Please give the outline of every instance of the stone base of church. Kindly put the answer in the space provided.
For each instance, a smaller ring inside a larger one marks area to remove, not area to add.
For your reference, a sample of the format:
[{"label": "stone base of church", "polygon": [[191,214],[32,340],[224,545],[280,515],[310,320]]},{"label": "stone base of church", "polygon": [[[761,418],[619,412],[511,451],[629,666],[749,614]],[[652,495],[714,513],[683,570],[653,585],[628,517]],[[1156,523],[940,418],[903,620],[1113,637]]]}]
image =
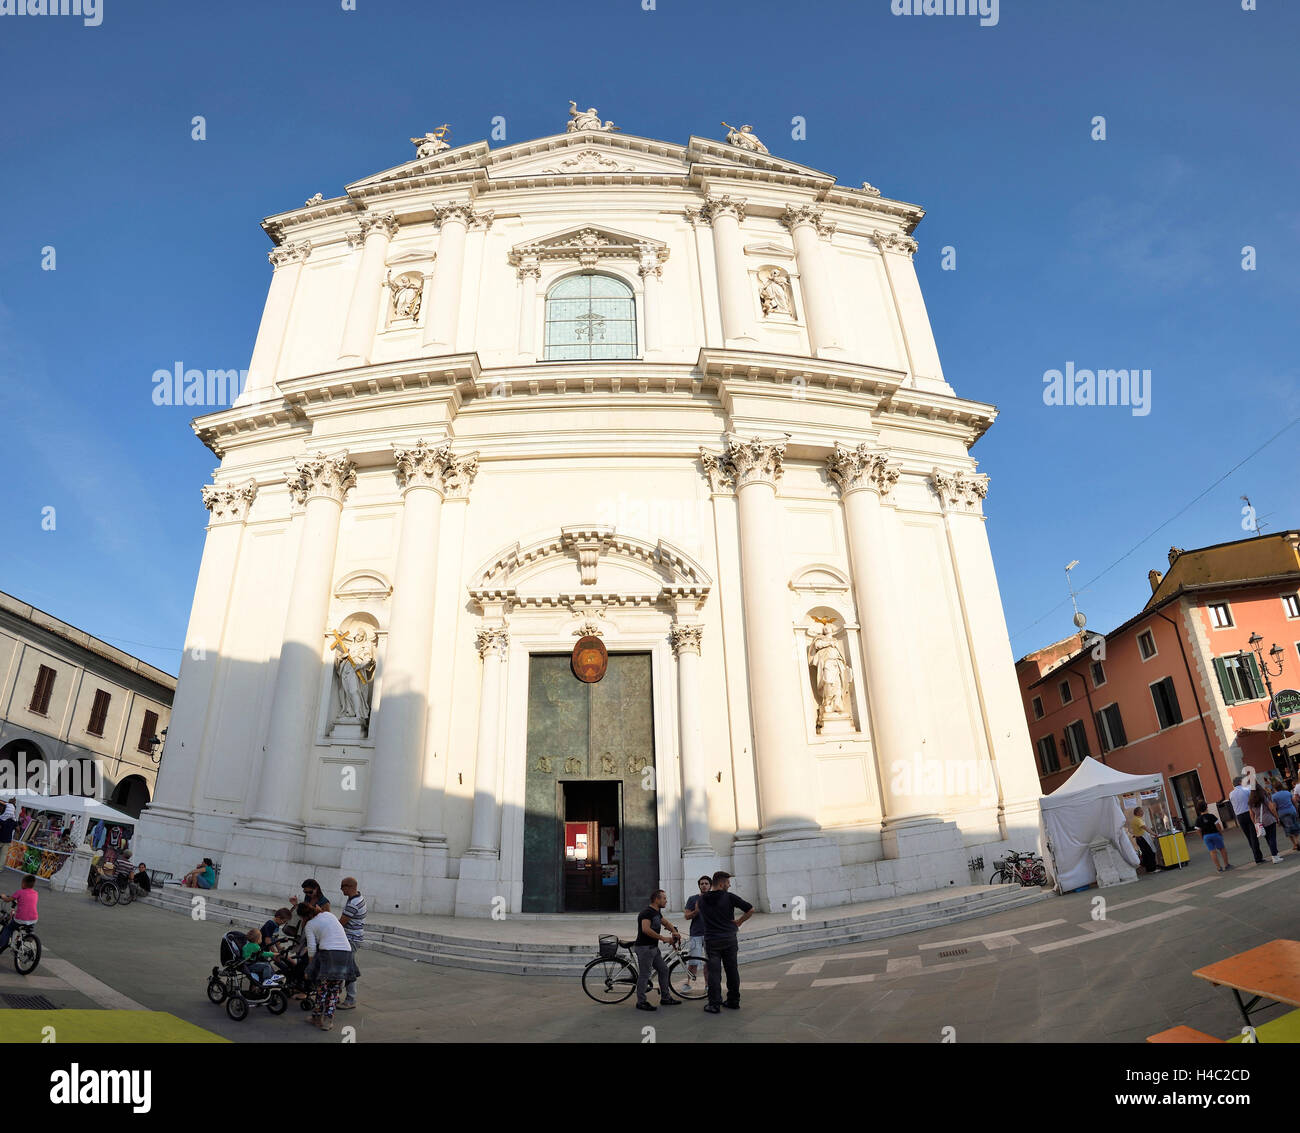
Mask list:
[{"label": "stone base of church", "polygon": [[424,912],[422,896],[426,846],[417,840],[375,840],[359,838],[346,842],[342,848],[339,868],[342,875],[356,877],[361,884],[369,907],[381,908],[387,912],[402,914]]},{"label": "stone base of church", "polygon": [[472,856],[468,854],[461,858],[459,876],[456,881],[454,915],[466,917],[498,917],[507,912],[508,899],[502,891],[505,887],[499,879],[501,864],[498,856]]},{"label": "stone base of church", "polygon": [[834,843],[821,835],[795,839],[760,839],[757,846],[758,908],[767,912],[798,911],[847,903],[849,894],[841,887],[840,854]]}]

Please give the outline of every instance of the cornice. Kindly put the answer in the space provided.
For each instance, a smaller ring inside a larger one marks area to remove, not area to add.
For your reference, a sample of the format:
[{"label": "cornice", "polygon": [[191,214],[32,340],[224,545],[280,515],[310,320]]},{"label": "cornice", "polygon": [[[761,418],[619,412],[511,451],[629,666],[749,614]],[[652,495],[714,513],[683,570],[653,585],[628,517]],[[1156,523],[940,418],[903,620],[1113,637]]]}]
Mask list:
[{"label": "cornice", "polygon": [[879,424],[905,428],[923,424],[927,432],[941,431],[962,438],[967,448],[971,447],[988,429],[997,417],[997,408],[992,405],[906,387],[897,389],[880,408]]}]

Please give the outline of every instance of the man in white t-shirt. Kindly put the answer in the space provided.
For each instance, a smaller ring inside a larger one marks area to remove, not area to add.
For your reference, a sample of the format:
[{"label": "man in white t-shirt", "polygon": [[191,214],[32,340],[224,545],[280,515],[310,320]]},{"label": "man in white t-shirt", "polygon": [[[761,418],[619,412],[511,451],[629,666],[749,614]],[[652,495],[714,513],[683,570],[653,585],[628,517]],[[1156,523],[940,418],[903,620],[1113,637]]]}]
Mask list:
[{"label": "man in white t-shirt", "polygon": [[11,799],[5,802],[3,808],[0,812],[0,844],[6,844],[12,841],[12,837],[17,818],[17,811],[15,805],[15,800]]},{"label": "man in white t-shirt", "polygon": [[1238,823],[1244,834],[1251,849],[1256,864],[1263,864],[1263,858],[1255,828],[1255,824],[1249,809],[1249,799],[1251,791],[1244,783],[1254,783],[1254,773],[1252,768],[1246,767],[1243,775],[1234,779],[1234,787],[1228,796]]}]

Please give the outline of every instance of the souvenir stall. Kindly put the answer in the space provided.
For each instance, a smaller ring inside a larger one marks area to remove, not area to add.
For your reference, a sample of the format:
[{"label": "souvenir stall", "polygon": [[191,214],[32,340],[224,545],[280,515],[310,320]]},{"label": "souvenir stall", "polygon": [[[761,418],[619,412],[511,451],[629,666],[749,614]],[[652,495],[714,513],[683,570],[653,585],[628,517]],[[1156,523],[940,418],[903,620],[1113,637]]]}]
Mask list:
[{"label": "souvenir stall", "polygon": [[[134,833],[134,820],[128,815],[105,805],[93,798],[71,795],[48,796],[28,791],[18,791],[15,796],[19,814],[12,841],[5,849],[3,864],[6,868],[33,874],[60,889],[75,888],[84,883],[84,873],[92,856],[97,850],[107,860],[129,853],[129,842]],[[82,864],[74,866],[74,857]]]}]

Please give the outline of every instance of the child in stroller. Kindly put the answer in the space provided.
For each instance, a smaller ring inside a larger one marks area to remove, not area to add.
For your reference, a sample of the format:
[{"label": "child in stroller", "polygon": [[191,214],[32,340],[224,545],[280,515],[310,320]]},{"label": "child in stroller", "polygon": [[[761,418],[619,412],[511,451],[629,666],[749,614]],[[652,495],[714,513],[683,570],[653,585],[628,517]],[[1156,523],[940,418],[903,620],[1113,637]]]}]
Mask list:
[{"label": "child in stroller", "polygon": [[236,1021],[243,1020],[252,1006],[266,1006],[271,1014],[279,1015],[287,1009],[288,1001],[281,975],[274,973],[264,958],[259,931],[255,929],[246,934],[232,929],[223,935],[220,946],[220,966],[212,968],[207,988],[208,997],[213,1004],[225,1002],[228,1015]]}]

